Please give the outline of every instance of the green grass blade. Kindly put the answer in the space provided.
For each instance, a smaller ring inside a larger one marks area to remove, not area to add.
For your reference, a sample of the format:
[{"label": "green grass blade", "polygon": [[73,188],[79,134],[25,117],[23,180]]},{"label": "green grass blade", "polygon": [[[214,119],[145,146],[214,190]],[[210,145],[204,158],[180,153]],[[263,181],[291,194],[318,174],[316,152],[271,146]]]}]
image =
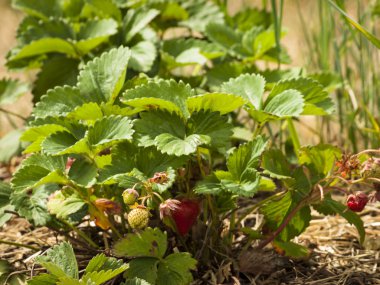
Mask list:
[{"label": "green grass blade", "polygon": [[378,48],[380,48],[380,40],[376,37],[370,32],[365,28],[357,22],[350,16],[344,11],[335,3],[331,0],[328,0],[331,5],[342,15],[343,15],[345,19],[361,33]]}]

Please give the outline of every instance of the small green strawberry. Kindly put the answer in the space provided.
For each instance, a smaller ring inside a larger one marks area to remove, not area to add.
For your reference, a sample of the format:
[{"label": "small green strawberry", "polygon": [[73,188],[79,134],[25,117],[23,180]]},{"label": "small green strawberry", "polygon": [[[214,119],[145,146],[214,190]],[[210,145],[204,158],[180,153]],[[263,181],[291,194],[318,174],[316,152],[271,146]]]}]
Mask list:
[{"label": "small green strawberry", "polygon": [[145,228],[148,224],[149,220],[149,211],[146,207],[142,206],[138,206],[138,207],[130,211],[128,215],[128,222],[131,228],[136,229],[141,229]]},{"label": "small green strawberry", "polygon": [[128,188],[130,189],[126,189],[122,194],[123,200],[126,205],[133,205],[136,201],[139,196],[138,192],[134,189],[132,188]]}]

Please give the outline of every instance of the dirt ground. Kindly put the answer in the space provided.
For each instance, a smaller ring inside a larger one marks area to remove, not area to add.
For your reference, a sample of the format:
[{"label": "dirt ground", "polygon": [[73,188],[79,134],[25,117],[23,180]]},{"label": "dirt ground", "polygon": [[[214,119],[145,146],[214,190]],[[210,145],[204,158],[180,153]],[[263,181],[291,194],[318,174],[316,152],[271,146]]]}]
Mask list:
[{"label": "dirt ground", "polygon": [[[227,263],[206,272],[196,280],[193,284],[237,284],[278,285],[323,285],[371,285],[380,284],[380,211],[378,207],[369,207],[362,217],[365,224],[367,237],[363,245],[359,245],[356,230],[343,219],[335,216],[329,217],[315,216],[305,233],[298,237],[297,242],[306,245],[312,253],[308,259],[302,260],[290,260],[275,253],[271,248],[259,253],[252,249],[247,250],[238,260],[241,267],[241,273],[231,272],[232,265]],[[13,218],[3,229],[0,233],[0,240],[15,242],[37,248],[33,250],[0,243],[0,260],[6,260],[14,266],[13,274],[22,273],[28,276],[37,272],[33,265],[33,258],[64,238],[45,228],[34,229],[31,225],[21,218]],[[82,251],[76,250],[80,263],[85,264],[90,260],[91,256]]]},{"label": "dirt ground", "polygon": [[[355,227],[339,216],[321,216],[316,212],[312,212],[313,218],[307,230],[294,241],[309,248],[311,253],[308,259],[301,260],[291,260],[279,255],[271,247],[259,252],[254,249],[254,245],[236,257],[237,266],[227,261],[219,266],[197,275],[194,285],[209,284],[223,284],[294,285],[371,285],[380,284],[380,203],[366,205],[366,209],[361,214],[366,232],[365,242],[361,245],[358,241],[358,234]],[[64,237],[46,228],[34,228],[23,219],[15,216],[0,231],[0,260],[5,260],[11,263],[14,268],[12,274],[22,273],[28,276],[35,275],[39,269],[34,267],[33,258],[64,239]],[[80,265],[86,265],[92,256],[79,244],[75,245],[75,240],[72,240]],[[6,181],[10,179],[10,172],[15,170],[14,165],[0,166],[0,178]],[[7,241],[25,245],[33,249],[1,243],[1,241]],[[258,220],[256,214],[252,214],[251,218]],[[17,163],[17,158],[12,161]]]}]

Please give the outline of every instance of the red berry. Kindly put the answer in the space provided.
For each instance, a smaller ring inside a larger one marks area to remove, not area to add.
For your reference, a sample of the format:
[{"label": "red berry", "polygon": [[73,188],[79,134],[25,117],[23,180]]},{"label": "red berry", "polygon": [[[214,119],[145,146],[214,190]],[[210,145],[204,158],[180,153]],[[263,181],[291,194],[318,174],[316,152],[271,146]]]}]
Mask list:
[{"label": "red berry", "polygon": [[183,236],[187,234],[196,221],[198,216],[200,212],[200,206],[199,201],[191,199],[182,199],[178,205],[172,212],[171,214],[174,221],[175,222],[178,233]]},{"label": "red berry", "polygon": [[369,200],[368,196],[364,193],[360,192],[355,193],[357,194],[350,194],[347,199],[347,204],[348,208],[355,212],[361,212],[364,208],[368,202]]}]

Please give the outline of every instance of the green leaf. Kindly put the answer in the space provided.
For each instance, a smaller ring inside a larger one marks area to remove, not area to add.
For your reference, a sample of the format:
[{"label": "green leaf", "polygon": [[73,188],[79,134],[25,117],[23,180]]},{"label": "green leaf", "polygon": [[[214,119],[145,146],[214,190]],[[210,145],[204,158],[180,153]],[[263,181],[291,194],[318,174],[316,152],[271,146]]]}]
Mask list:
[{"label": "green leaf", "polygon": [[302,95],[299,91],[293,90],[287,90],[266,101],[265,104],[264,111],[268,113],[276,116],[280,118],[287,117],[294,117],[298,116],[303,112],[304,106],[304,101]]},{"label": "green leaf", "polygon": [[213,42],[222,48],[227,51],[231,51],[232,47],[238,43],[240,43],[242,39],[242,34],[237,31],[236,31],[229,27],[224,24],[212,22],[210,22],[206,27],[205,31],[208,38]]},{"label": "green leaf", "polygon": [[151,283],[149,283],[143,279],[142,279],[135,277],[135,278],[127,280],[123,283],[119,284],[122,285],[151,285]]},{"label": "green leaf", "polygon": [[134,126],[139,143],[140,146],[148,147],[149,146],[155,145],[155,138],[160,135],[167,133],[179,138],[185,138],[185,126],[183,122],[179,116],[173,113],[171,115],[169,112],[158,110],[155,111],[145,112],[140,114],[141,119],[139,119],[134,122]]},{"label": "green leaf", "polygon": [[111,151],[111,159],[112,163],[101,170],[99,174],[98,181],[105,183],[106,180],[111,184],[116,182],[113,178],[118,176],[118,175],[127,173],[131,171],[135,167],[135,163],[134,156],[137,151],[136,147],[129,143],[125,142],[115,146]]},{"label": "green leaf", "polygon": [[231,79],[227,82],[222,85],[221,90],[226,93],[242,96],[241,97],[245,100],[253,105],[256,109],[261,110],[262,106],[262,98],[264,93],[265,83],[265,79],[261,75],[251,74],[243,74],[236,78]]},{"label": "green leaf", "polygon": [[86,54],[104,42],[107,41],[110,36],[116,34],[118,26],[116,21],[112,19],[97,19],[99,20],[86,21],[81,27],[77,36],[77,41],[75,45],[78,51],[82,54]]},{"label": "green leaf", "polygon": [[231,24],[235,25],[240,30],[245,31],[249,30],[253,27],[260,26],[267,27],[271,24],[272,20],[271,15],[270,13],[264,10],[260,10],[256,8],[251,8],[245,7],[244,9],[237,12],[231,19]]},{"label": "green leaf", "polygon": [[125,37],[125,43],[128,43],[132,38],[152,21],[159,13],[159,11],[155,9],[150,9],[146,7],[143,7],[136,10],[132,9],[128,10],[128,11],[123,21],[123,29]]},{"label": "green leaf", "polygon": [[195,0],[191,1],[187,1],[183,2],[181,6],[187,11],[189,15],[187,19],[180,22],[179,24],[188,28],[202,33],[206,30],[209,23],[223,23],[224,17],[223,13],[221,10],[220,6],[212,2],[205,0]]},{"label": "green leaf", "polygon": [[122,266],[123,265],[123,261],[112,257],[108,257],[104,254],[102,253],[93,257],[90,261],[86,267],[85,272],[86,273],[100,271],[115,270]]},{"label": "green leaf", "polygon": [[321,72],[310,74],[308,74],[308,77],[313,79],[317,81],[325,88],[323,89],[329,93],[330,93],[334,92],[337,88],[341,88],[343,83],[341,77],[338,73],[334,73],[330,71],[326,72]]},{"label": "green leaf", "polygon": [[56,0],[52,0],[45,3],[38,0],[13,0],[12,3],[13,7],[22,11],[30,15],[40,18],[44,20],[48,20],[49,17],[58,17],[62,16],[62,11],[60,8],[59,2]]},{"label": "green leaf", "polygon": [[81,159],[77,158],[74,162],[70,168],[68,175],[69,175],[70,180],[74,181],[76,184],[81,185],[85,187],[89,187],[93,185],[96,181],[96,178],[98,170],[97,165],[92,161],[86,158]]},{"label": "green leaf", "polygon": [[14,191],[22,191],[27,189],[32,188],[45,183],[62,183],[68,180],[67,179],[64,174],[65,167],[65,163],[62,157],[54,158],[39,154],[35,154],[24,160],[20,168],[15,173],[11,182],[12,187]]},{"label": "green leaf", "polygon": [[157,56],[157,52],[156,48],[154,44],[148,41],[142,41],[134,45],[131,49],[131,56],[130,60],[129,67],[137,71],[142,72],[147,72],[152,68],[154,61],[155,60]]},{"label": "green leaf", "polygon": [[[125,273],[125,277],[128,279],[129,278],[138,278],[142,280],[146,281],[147,284],[156,284],[157,276],[158,265],[160,261],[160,260],[154,257],[139,257],[141,258],[136,258],[131,260],[129,263],[129,267]],[[130,283],[125,283],[128,284]]]},{"label": "green leaf", "polygon": [[42,142],[41,146],[44,153],[55,156],[58,156],[66,154],[80,154],[91,155],[92,151],[86,138],[78,140],[71,134],[66,132],[60,132],[53,134],[48,137]]},{"label": "green leaf", "polygon": [[106,102],[113,103],[122,88],[126,74],[127,66],[130,56],[130,51],[128,48],[120,47],[121,48],[111,50],[102,54],[102,55],[87,63],[83,70],[80,73],[78,80],[78,86],[82,95],[91,98],[93,102]]},{"label": "green leaf", "polygon": [[18,38],[21,46],[26,45],[31,42],[37,40],[45,38],[59,38],[65,40],[72,39],[76,36],[72,27],[68,22],[58,18],[52,18],[47,21],[35,21],[23,22],[22,25],[25,25],[26,29],[19,29],[19,33]]},{"label": "green leaf", "polygon": [[82,121],[87,121],[88,124],[92,124],[95,120],[101,119],[103,116],[102,108],[96,103],[92,102],[88,103],[86,103],[80,106],[75,108],[72,112],[70,112],[67,116],[68,119],[72,119],[77,121],[84,120]]},{"label": "green leaf", "polygon": [[202,141],[205,145],[224,153],[228,147],[230,143],[230,138],[232,134],[232,125],[228,122],[228,118],[219,114],[215,112],[201,111],[192,114],[187,124],[187,135],[198,135]]},{"label": "green leaf", "polygon": [[41,144],[45,138],[52,134],[62,131],[68,131],[66,128],[60,125],[52,124],[44,124],[46,125],[37,126],[28,128],[25,132],[21,135],[20,140],[30,142],[34,142],[28,146],[24,151],[24,153],[28,153],[37,152],[41,150]]},{"label": "green leaf", "polygon": [[193,96],[194,92],[189,85],[187,85],[182,82],[177,82],[173,80],[161,80],[149,82],[148,84],[138,86],[133,89],[127,90],[123,95],[121,99],[124,104],[145,109],[164,109],[170,112],[175,112],[184,117],[188,117],[189,113],[187,109],[186,102],[187,98]]},{"label": "green leaf", "polygon": [[313,168],[320,176],[322,178],[326,177],[332,170],[335,165],[335,161],[341,156],[341,150],[338,148],[330,145],[324,144],[320,144],[316,146],[309,146],[301,148],[299,155],[299,164],[305,164]]},{"label": "green leaf", "polygon": [[115,243],[113,251],[116,256],[125,257],[151,257],[162,258],[167,250],[167,238],[166,233],[161,232],[160,228],[151,229],[153,228],[146,228],[144,231],[136,233],[131,233],[127,234],[124,238]]},{"label": "green leaf", "polygon": [[64,56],[57,55],[46,60],[42,66],[41,71],[38,73],[33,90],[33,98],[34,102],[38,102],[42,95],[46,94],[49,89],[52,89],[57,86],[69,85],[72,86],[76,84],[77,78],[79,72],[78,69],[79,61],[75,59],[68,58]]},{"label": "green leaf", "polygon": [[324,115],[331,114],[334,110],[334,105],[332,101],[327,92],[323,90],[323,86],[313,79],[300,77],[295,79],[281,81],[276,84],[273,88],[269,95],[268,100],[287,90],[291,89],[299,91],[302,94],[305,105],[304,109],[302,112],[303,115]]},{"label": "green leaf", "polygon": [[225,52],[220,49],[216,44],[209,43],[203,40],[196,39],[192,38],[188,39],[178,38],[163,41],[162,52],[163,58],[166,62],[168,69],[171,69],[182,66],[197,64],[203,65],[207,63],[209,59],[213,59],[222,56]]},{"label": "green leaf", "polygon": [[52,218],[50,214],[48,213],[46,205],[47,198],[57,189],[53,187],[38,187],[29,192],[13,192],[10,198],[11,200],[11,204],[14,205],[15,209],[19,215],[26,218],[30,222],[36,226],[45,226],[50,222]]},{"label": "green leaf", "polygon": [[[56,285],[82,285],[84,284],[79,281],[79,280],[69,277],[61,277],[57,283]],[[90,285],[93,285],[94,283],[89,282]]]},{"label": "green leaf", "polygon": [[79,278],[78,267],[75,255],[72,246],[66,242],[62,242],[62,243],[53,247],[46,252],[44,256],[38,256],[35,261],[40,264],[44,267],[48,269],[52,274],[59,278],[62,277],[66,277],[66,276],[78,279]]},{"label": "green leaf", "polygon": [[[220,86],[231,79],[231,78],[235,78],[243,74],[249,73],[256,72],[256,69],[254,65],[250,64],[243,63],[239,61],[231,61],[229,62],[223,62],[219,64],[215,64],[210,70],[208,70],[206,75],[207,79],[207,83],[213,91],[217,90],[217,91],[221,90]],[[239,93],[235,95],[240,95]]]},{"label": "green leaf", "polygon": [[264,153],[262,160],[262,166],[264,169],[264,173],[269,175],[271,178],[280,179],[291,179],[291,167],[289,163],[284,155],[280,150],[276,149],[270,149]]},{"label": "green leaf", "polygon": [[158,1],[157,1],[155,6],[153,3],[153,7],[154,7],[160,11],[159,19],[158,20],[160,25],[163,25],[165,29],[168,26],[170,26],[169,22],[175,21],[184,20],[188,18],[188,14],[186,10],[182,7],[180,2]]},{"label": "green leaf", "polygon": [[195,134],[188,136],[184,138],[180,138],[176,136],[169,133],[165,133],[158,135],[155,139],[155,144],[159,150],[170,155],[177,155],[179,156],[184,155],[188,155],[195,152],[197,149],[197,147],[203,144],[208,144],[209,140],[199,135]]},{"label": "green leaf", "polygon": [[21,166],[37,166],[41,167],[50,171],[60,170],[63,171],[65,170],[66,162],[66,158],[62,157],[56,157],[48,156],[41,154],[34,154],[23,160]]},{"label": "green leaf", "polygon": [[277,70],[268,69],[261,71],[260,72],[260,73],[265,79],[267,83],[266,88],[268,89],[272,89],[277,82],[283,80],[288,80],[296,78],[302,73],[302,69],[296,67],[294,68],[280,70],[276,69]]},{"label": "green leaf", "polygon": [[119,267],[120,268],[115,269],[111,269],[106,271],[103,270],[98,272],[91,272],[85,273],[81,280],[84,284],[89,284],[89,282],[93,282],[90,284],[99,285],[103,284],[106,282],[114,278],[118,275],[125,271],[128,267],[128,264],[124,264]]},{"label": "green leaf", "polygon": [[0,208],[5,206],[9,204],[9,197],[11,193],[11,188],[9,184],[2,181],[0,181]]},{"label": "green leaf", "polygon": [[[135,174],[130,172],[135,169],[143,173],[144,179],[150,178],[157,172],[167,172],[170,177],[173,170],[182,166],[187,162],[188,158],[184,156],[171,156],[160,152],[155,147],[143,148],[138,148],[128,143],[123,143],[112,149],[112,164],[101,170],[98,180],[101,181],[107,180],[108,183],[114,183],[118,182],[120,185],[125,182],[123,179],[131,179],[132,180],[128,186],[131,187],[136,183],[135,178],[131,177]],[[164,190],[174,182],[169,178],[169,182],[164,184],[159,185],[162,192]]]},{"label": "green leaf", "polygon": [[260,136],[257,136],[254,140],[240,146],[234,150],[227,160],[227,166],[229,171],[232,175],[232,177],[238,181],[244,181],[246,173],[250,169],[254,169],[258,168],[259,164],[259,160],[267,145],[267,140]]},{"label": "green leaf", "polygon": [[14,176],[12,180],[12,188],[16,191],[21,191],[36,187],[43,184],[50,183],[63,183],[67,181],[63,173],[59,173],[58,171],[53,171],[51,172],[48,170],[39,166],[29,165],[30,166],[25,166],[19,169]]},{"label": "green leaf", "polygon": [[241,228],[241,230],[244,234],[248,236],[249,239],[253,240],[262,239],[263,237],[263,235],[259,232],[261,231],[255,230],[251,229],[253,228],[248,227],[245,227]]},{"label": "green leaf", "polygon": [[62,87],[56,87],[53,89],[48,91],[46,95],[42,96],[40,102],[37,103],[33,111],[33,115],[37,118],[44,118],[50,116],[66,116],[77,108],[85,103],[90,102],[91,98],[85,96],[81,96],[80,91],[75,87],[66,86]]},{"label": "green leaf", "polygon": [[218,195],[225,191],[237,195],[251,197],[259,190],[261,178],[259,174],[255,168],[257,168],[259,164],[259,159],[267,144],[266,140],[259,136],[255,140],[241,146],[233,151],[233,153],[227,158],[227,167],[229,171],[216,170],[212,175],[208,176],[197,184],[194,190],[197,193]]},{"label": "green leaf", "polygon": [[190,270],[195,270],[196,268],[197,261],[191,257],[189,253],[185,252],[175,253],[171,254],[161,261],[158,267],[158,274],[157,285],[183,285],[190,284],[193,279],[192,275]]},{"label": "green leaf", "polygon": [[132,122],[129,118],[120,116],[108,116],[110,117],[105,117],[101,120],[97,120],[93,126],[89,128],[87,136],[89,144],[95,147],[102,147],[102,148],[110,146],[121,141],[133,139],[132,138],[134,131],[132,128]]},{"label": "green leaf", "polygon": [[0,105],[5,104],[9,104],[15,102],[18,98],[27,93],[29,88],[27,83],[23,83],[15,79],[6,79],[4,78],[0,80]]},{"label": "green leaf", "polygon": [[29,280],[27,284],[30,285],[56,285],[58,281],[58,279],[56,276],[49,274],[40,274],[36,276],[35,276],[30,280]]},{"label": "green leaf", "polygon": [[273,28],[270,28],[258,34],[255,38],[253,44],[253,53],[256,59],[261,57],[268,51],[276,45],[275,32]]},{"label": "green leaf", "polygon": [[282,249],[284,251],[284,255],[290,257],[294,259],[302,259],[306,258],[310,256],[310,251],[304,246],[291,242],[287,242],[275,241],[274,243],[275,247]]},{"label": "green leaf", "polygon": [[217,176],[214,173],[208,176],[207,176],[202,180],[197,182],[196,186],[193,191],[196,193],[201,194],[206,194],[217,195],[221,194],[222,191],[225,190],[221,184],[220,181]]},{"label": "green leaf", "polygon": [[378,48],[380,49],[380,40],[374,35],[364,27],[357,22],[343,10],[335,3],[333,1],[329,0],[329,3],[345,18],[347,22],[351,24],[353,26],[364,36]]},{"label": "green leaf", "polygon": [[117,1],[111,0],[85,0],[86,5],[88,10],[89,8],[93,14],[101,18],[105,18],[107,19],[111,17],[118,21],[119,23],[121,20],[121,12],[120,10],[115,3]]},{"label": "green leaf", "polygon": [[355,226],[359,234],[361,245],[364,241],[365,237],[365,230],[363,221],[358,214],[350,210],[344,205],[332,199],[331,197],[327,196],[322,202],[318,204],[313,206],[317,211],[325,215],[331,215],[338,214],[344,218],[351,224]]},{"label": "green leaf", "polygon": [[58,38],[43,38],[38,40],[31,42],[27,45],[23,46],[18,52],[9,59],[9,61],[14,61],[35,56],[42,55],[48,53],[62,53],[67,55],[71,57],[77,57],[77,53],[72,43],[62,39]]},{"label": "green leaf", "polygon": [[48,203],[48,207],[49,213],[56,215],[59,219],[67,220],[68,219],[70,215],[77,213],[83,209],[86,204],[83,200],[75,195],[72,195],[62,200],[60,199],[56,199],[52,198]]},{"label": "green leaf", "polygon": [[[67,132],[56,132],[47,137],[41,144],[41,147],[44,153],[50,155],[62,155],[66,153],[70,153],[70,151],[72,151],[71,147],[76,144],[78,140],[71,133]],[[83,153],[86,153],[88,149],[83,148]]]},{"label": "green leaf", "polygon": [[233,178],[229,176],[225,178],[219,177],[221,172],[216,172],[217,175],[221,182],[220,183],[224,190],[237,195],[241,196],[252,197],[259,189],[260,182],[261,178],[258,172],[255,169],[249,168],[244,172],[244,178],[240,181]]},{"label": "green leaf", "polygon": [[218,112],[223,115],[233,111],[238,108],[239,108],[244,104],[244,100],[239,96],[230,94],[218,93],[206,93],[204,94],[198,95],[187,99],[187,105],[190,113],[197,112],[204,110],[208,110],[212,112]]},{"label": "green leaf", "polygon": [[[12,192],[9,184],[4,182],[0,181],[0,227],[1,227],[8,221],[12,218],[12,214],[6,213],[3,211],[8,210],[14,210],[14,208],[10,203],[10,196]],[[1,276],[1,270],[0,272],[0,278]],[[0,280],[1,282],[1,277]]]},{"label": "green leaf", "polygon": [[[267,203],[259,210],[265,215],[266,223],[267,227],[273,231],[277,230],[284,220],[296,206],[299,200],[290,191],[279,200],[275,200]],[[308,226],[311,219],[310,207],[306,206],[296,212],[296,213],[288,224],[277,237],[276,240],[283,241],[287,242],[288,241],[302,233],[306,228]]]},{"label": "green leaf", "polygon": [[23,130],[17,129],[8,133],[0,139],[0,162],[7,163],[11,160],[11,158],[21,153],[21,145],[19,141],[22,131]]}]

